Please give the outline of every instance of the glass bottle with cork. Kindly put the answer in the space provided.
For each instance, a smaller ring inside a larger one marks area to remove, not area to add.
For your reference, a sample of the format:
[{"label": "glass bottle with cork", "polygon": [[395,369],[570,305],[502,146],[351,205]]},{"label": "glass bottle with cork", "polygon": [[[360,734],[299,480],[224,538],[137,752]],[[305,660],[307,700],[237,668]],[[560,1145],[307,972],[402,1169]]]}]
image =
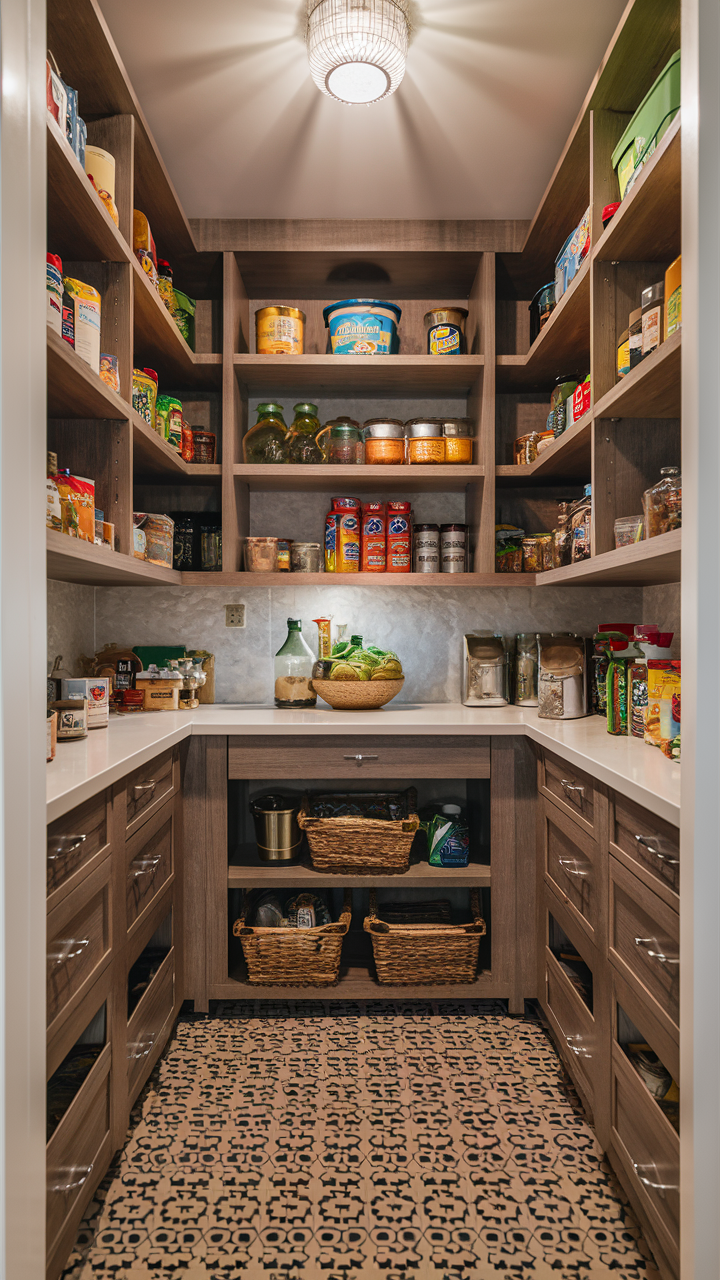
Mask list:
[{"label": "glass bottle with cork", "polygon": [[312,673],[315,660],[312,652],[302,636],[302,620],[287,619],[288,634],[285,642],[276,655],[274,663],[275,691],[274,701],[277,707],[287,709],[300,709],[316,706],[316,695],[312,687]]}]

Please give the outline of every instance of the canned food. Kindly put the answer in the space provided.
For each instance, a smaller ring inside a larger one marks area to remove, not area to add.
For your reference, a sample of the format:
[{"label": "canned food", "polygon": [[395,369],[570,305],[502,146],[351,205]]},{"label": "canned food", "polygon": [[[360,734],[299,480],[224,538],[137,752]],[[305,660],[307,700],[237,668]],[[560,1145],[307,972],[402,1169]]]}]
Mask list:
[{"label": "canned food", "polygon": [[258,354],[286,354],[297,355],[304,353],[304,331],[306,320],[305,313],[298,309],[284,306],[268,306],[257,311],[255,316],[256,334],[256,348]]},{"label": "canned food", "polygon": [[414,571],[420,573],[435,573],[440,572],[440,530],[438,525],[432,524],[419,524],[414,527],[413,547]]},{"label": "canned food", "polygon": [[467,547],[467,525],[454,523],[441,526],[441,571],[448,573],[461,573],[466,571]]}]

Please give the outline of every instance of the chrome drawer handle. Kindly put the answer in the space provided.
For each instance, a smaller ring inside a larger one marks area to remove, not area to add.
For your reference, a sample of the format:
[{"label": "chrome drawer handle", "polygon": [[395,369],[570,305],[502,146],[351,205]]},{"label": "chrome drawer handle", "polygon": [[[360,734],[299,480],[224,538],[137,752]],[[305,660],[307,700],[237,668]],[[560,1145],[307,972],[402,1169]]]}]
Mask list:
[{"label": "chrome drawer handle", "polygon": [[66,856],[78,849],[87,838],[85,834],[78,835],[69,835],[57,837],[53,842],[56,850],[52,853],[48,851],[47,857],[50,862]]},{"label": "chrome drawer handle", "polygon": [[635,945],[645,949],[648,956],[663,964],[679,965],[680,962],[679,957],[674,957],[649,948],[658,946],[657,940],[653,938],[648,938],[634,937]]},{"label": "chrome drawer handle", "polygon": [[584,798],[585,792],[585,786],[573,784],[564,779],[561,779],[561,785],[566,793],[577,793]]},{"label": "chrome drawer handle", "polygon": [[130,870],[133,878],[138,878],[142,876],[148,875],[152,878],[156,873],[159,865],[162,859],[161,855],[158,855],[153,858],[146,859],[139,862],[135,865],[135,869]]},{"label": "chrome drawer handle", "polygon": [[344,759],[356,761],[357,765],[361,766],[364,760],[378,760],[378,755],[369,754],[365,755],[361,754],[348,754],[343,757]]},{"label": "chrome drawer handle", "polygon": [[566,873],[581,878],[585,878],[590,874],[590,870],[589,866],[584,869],[579,866],[577,859],[558,858],[559,866],[562,866]]},{"label": "chrome drawer handle", "polygon": [[48,1183],[47,1190],[50,1193],[67,1194],[83,1186],[93,1171],[94,1163],[87,1166],[60,1168],[53,1171],[52,1176],[59,1179],[70,1179],[66,1181],[59,1181],[52,1183]]},{"label": "chrome drawer handle", "polygon": [[658,859],[672,866],[679,866],[679,859],[672,857],[667,853],[662,851],[659,846],[663,843],[660,837],[648,837],[636,834],[635,837],[636,842],[656,855]]},{"label": "chrome drawer handle", "polygon": [[139,1060],[149,1055],[155,1042],[156,1037],[156,1033],[136,1042],[128,1045],[128,1057],[132,1060]]},{"label": "chrome drawer handle", "polygon": [[582,1044],[583,1037],[580,1035],[566,1035],[565,1038],[567,1044],[571,1051],[577,1056],[591,1059],[592,1055]]},{"label": "chrome drawer handle", "polygon": [[142,794],[149,791],[153,792],[157,784],[156,780],[150,780],[147,782],[133,785],[134,798],[139,799]]},{"label": "chrome drawer handle", "polygon": [[61,967],[81,955],[83,951],[90,943],[90,939],[68,939],[58,941],[53,950],[48,952],[48,958],[52,963],[52,967]]},{"label": "chrome drawer handle", "polygon": [[[672,1183],[667,1184],[657,1180],[660,1176],[657,1167],[653,1164],[639,1164],[633,1161],[632,1164],[640,1182],[652,1189],[658,1191],[661,1198],[665,1198],[664,1193],[668,1191],[679,1193],[679,1185]],[[648,1177],[646,1173],[651,1173],[653,1177]]]}]

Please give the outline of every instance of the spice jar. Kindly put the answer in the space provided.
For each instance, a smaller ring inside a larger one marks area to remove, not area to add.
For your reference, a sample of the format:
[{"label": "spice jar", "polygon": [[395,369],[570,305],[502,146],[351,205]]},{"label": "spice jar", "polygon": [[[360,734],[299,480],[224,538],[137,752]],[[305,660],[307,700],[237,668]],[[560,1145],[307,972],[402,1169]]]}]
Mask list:
[{"label": "spice jar", "polygon": [[682,482],[679,467],[666,467],[661,469],[661,480],[643,494],[643,506],[645,522],[645,538],[651,538],[682,527]]},{"label": "spice jar", "polygon": [[541,564],[541,570],[545,571],[553,569],[553,534],[550,532],[538,535],[537,540],[539,544],[539,557]]},{"label": "spice jar", "polygon": [[278,549],[279,539],[272,537],[246,537],[244,547],[245,571],[250,572],[276,572],[278,568]]},{"label": "spice jar", "polygon": [[473,431],[471,422],[466,419],[446,419],[441,421],[444,440],[444,459],[445,463],[472,464],[473,456]]},{"label": "spice jar", "polygon": [[292,571],[300,573],[317,573],[323,570],[323,560],[322,547],[320,543],[300,542],[292,542],[290,551]]},{"label": "spice jar", "polygon": [[202,428],[192,428],[193,448],[193,464],[211,464],[215,463],[216,439],[215,434]]},{"label": "spice jar", "polygon": [[663,340],[664,288],[664,279],[642,291],[641,296],[642,348],[643,358],[659,347]]},{"label": "spice jar", "polygon": [[200,523],[200,545],[201,571],[215,571],[220,572],[222,568],[222,529],[217,523]]},{"label": "spice jar", "polygon": [[243,458],[245,463],[254,464],[268,464],[283,463],[287,461],[286,444],[287,428],[283,418],[282,406],[269,402],[257,405],[258,420],[255,425],[248,431],[243,440]]},{"label": "spice jar", "polygon": [[396,465],[405,463],[405,427],[403,422],[399,420],[378,418],[366,421],[364,425],[365,449],[365,462],[371,465]]},{"label": "spice jar", "polygon": [[[350,419],[338,419],[327,424],[317,435],[316,442],[322,448],[326,462],[333,465],[354,465],[362,462],[364,454],[362,431],[358,422]],[[322,437],[327,437],[325,442],[321,443]]]},{"label": "spice jar", "polygon": [[291,552],[293,544],[293,540],[283,539],[278,540],[278,558],[277,567],[279,572],[291,572]]},{"label": "spice jar", "polygon": [[411,464],[440,464],[445,462],[445,441],[439,421],[433,420],[414,419],[406,423],[408,459]]},{"label": "spice jar", "polygon": [[537,457],[537,447],[540,437],[539,432],[531,432],[515,439],[513,446],[514,465],[528,465],[535,461]]}]

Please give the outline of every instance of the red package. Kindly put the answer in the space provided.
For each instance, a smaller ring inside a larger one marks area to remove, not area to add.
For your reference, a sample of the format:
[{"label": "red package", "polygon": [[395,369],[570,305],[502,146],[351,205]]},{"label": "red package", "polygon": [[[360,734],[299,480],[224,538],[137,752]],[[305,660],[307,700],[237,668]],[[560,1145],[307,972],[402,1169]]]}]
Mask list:
[{"label": "red package", "polygon": [[386,571],[387,551],[387,527],[386,504],[379,502],[371,502],[362,505],[361,540],[362,572],[382,572]]},{"label": "red package", "polygon": [[387,502],[387,560],[386,571],[392,573],[411,572],[412,529],[411,522],[411,504],[404,502]]}]

